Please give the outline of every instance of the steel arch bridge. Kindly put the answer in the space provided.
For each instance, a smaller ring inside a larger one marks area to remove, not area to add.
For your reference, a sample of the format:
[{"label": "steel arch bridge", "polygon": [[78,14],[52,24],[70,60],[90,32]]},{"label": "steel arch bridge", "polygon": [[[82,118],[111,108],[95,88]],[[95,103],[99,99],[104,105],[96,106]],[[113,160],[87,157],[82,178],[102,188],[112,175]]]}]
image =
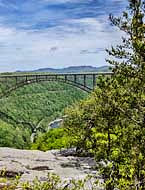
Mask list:
[{"label": "steel arch bridge", "polygon": [[1,98],[5,96],[9,96],[9,94],[17,89],[26,85],[29,85],[33,83],[37,83],[47,81],[55,82],[55,81],[68,84],[69,85],[76,87],[84,91],[89,93],[94,90],[94,89],[96,85],[96,80],[98,76],[108,76],[113,74],[110,72],[103,72],[101,73],[79,73],[53,74],[29,74],[11,75],[0,75],[0,90],[1,88],[0,97]]}]

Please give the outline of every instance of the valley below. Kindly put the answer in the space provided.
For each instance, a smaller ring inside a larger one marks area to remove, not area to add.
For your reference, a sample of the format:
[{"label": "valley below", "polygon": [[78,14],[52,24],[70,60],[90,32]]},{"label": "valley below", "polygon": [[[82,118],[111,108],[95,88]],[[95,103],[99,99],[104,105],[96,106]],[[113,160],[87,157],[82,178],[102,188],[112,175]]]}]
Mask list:
[{"label": "valley below", "polygon": [[[10,147],[22,149],[27,149],[31,148],[31,143],[37,139],[37,137],[43,134],[48,131],[49,125],[53,121],[57,119],[62,117],[66,108],[87,97],[87,94],[84,92],[68,85],[57,82],[40,82],[42,83],[28,85],[21,88],[15,91],[7,97],[0,99],[0,106],[1,104],[0,113],[0,131],[1,129],[0,138],[0,147]],[[1,84],[0,88],[2,89],[5,84]]]}]

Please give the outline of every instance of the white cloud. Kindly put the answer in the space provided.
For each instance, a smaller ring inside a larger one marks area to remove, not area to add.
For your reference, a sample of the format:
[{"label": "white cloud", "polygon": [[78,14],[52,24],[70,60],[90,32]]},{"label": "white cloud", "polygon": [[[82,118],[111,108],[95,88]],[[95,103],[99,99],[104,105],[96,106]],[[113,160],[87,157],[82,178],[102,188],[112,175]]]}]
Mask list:
[{"label": "white cloud", "polygon": [[[39,32],[34,30],[29,31],[19,30],[11,28],[0,27],[0,44],[4,44],[0,48],[0,56],[1,64],[0,71],[31,69],[42,67],[61,67],[75,65],[90,65],[99,66],[105,64],[105,54],[103,51],[95,52],[98,48],[104,49],[113,43],[118,42],[121,34],[112,29],[112,33],[105,31],[106,25],[95,19],[86,18],[84,19],[71,20],[72,26],[74,23],[74,28],[67,23],[70,23],[69,19],[65,21],[65,25],[61,26],[53,27],[49,29],[40,31]],[[81,51],[84,49],[94,53],[88,54],[81,54]],[[5,67],[5,65],[9,65],[9,67]]]},{"label": "white cloud", "polygon": [[[1,24],[0,25],[0,72],[4,71],[27,70],[36,69],[42,67],[63,67],[75,65],[87,65],[100,66],[106,64],[105,61],[106,54],[103,50],[113,44],[120,42],[121,33],[117,31],[108,24],[108,17],[98,5],[97,10],[97,16],[92,17],[87,14],[87,7],[80,7],[78,6],[73,9],[69,8],[65,11],[61,10],[57,11],[54,9],[46,9],[45,5],[50,4],[59,4],[69,2],[84,2],[84,0],[33,0],[24,2],[23,4],[17,5],[21,10],[20,18],[16,19],[16,15],[0,15]],[[43,22],[48,22],[48,24],[52,24],[52,26],[44,27]],[[37,24],[42,24],[42,28],[36,28]],[[95,13],[95,8],[90,10]],[[2,6],[2,1],[0,0],[0,6]],[[79,16],[78,15],[83,12],[83,15]],[[75,13],[72,17],[73,10]],[[90,2],[94,0],[87,0]],[[100,3],[102,0],[98,0]]]}]

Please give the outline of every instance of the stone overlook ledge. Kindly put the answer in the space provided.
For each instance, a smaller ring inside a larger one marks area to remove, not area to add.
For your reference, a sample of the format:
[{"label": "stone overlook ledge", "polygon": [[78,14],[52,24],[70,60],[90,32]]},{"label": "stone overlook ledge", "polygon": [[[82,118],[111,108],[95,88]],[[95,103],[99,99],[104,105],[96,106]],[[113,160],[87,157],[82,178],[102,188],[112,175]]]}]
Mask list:
[{"label": "stone overlook ledge", "polygon": [[48,173],[54,173],[59,176],[62,180],[79,179],[85,178],[87,174],[91,174],[96,173],[95,169],[95,162],[93,158],[85,157],[79,157],[73,156],[73,150],[65,150],[61,151],[57,150],[53,150],[45,152],[40,151],[36,150],[21,150],[9,148],[0,148],[0,170],[5,170],[5,176],[9,178],[15,177],[16,175],[20,175],[20,181],[23,182],[29,181],[29,182],[33,181],[37,176],[40,181],[45,181],[47,178]]}]

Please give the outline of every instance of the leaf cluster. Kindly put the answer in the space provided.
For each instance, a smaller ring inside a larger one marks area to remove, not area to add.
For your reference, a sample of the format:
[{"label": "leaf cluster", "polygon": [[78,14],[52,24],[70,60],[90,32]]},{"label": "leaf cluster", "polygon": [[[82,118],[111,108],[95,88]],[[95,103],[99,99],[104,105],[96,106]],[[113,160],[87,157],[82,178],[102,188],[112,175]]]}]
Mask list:
[{"label": "leaf cluster", "polygon": [[137,189],[141,190],[145,189],[145,149],[144,151],[145,143],[145,35],[144,12],[144,2],[140,0],[130,0],[127,11],[123,13],[122,17],[117,18],[111,15],[109,16],[112,23],[125,33],[124,37],[122,39],[122,44],[112,48],[107,51],[111,57],[108,61],[113,66],[113,76],[110,78],[99,78],[96,89],[89,98],[76,106],[71,108],[66,111],[67,117],[64,123],[64,127],[69,136],[72,136],[72,145],[77,147],[80,151],[82,149],[90,152],[94,154],[98,163],[98,168],[104,179],[104,185],[106,190],[113,190],[114,188],[118,188],[122,190],[133,190]]}]

